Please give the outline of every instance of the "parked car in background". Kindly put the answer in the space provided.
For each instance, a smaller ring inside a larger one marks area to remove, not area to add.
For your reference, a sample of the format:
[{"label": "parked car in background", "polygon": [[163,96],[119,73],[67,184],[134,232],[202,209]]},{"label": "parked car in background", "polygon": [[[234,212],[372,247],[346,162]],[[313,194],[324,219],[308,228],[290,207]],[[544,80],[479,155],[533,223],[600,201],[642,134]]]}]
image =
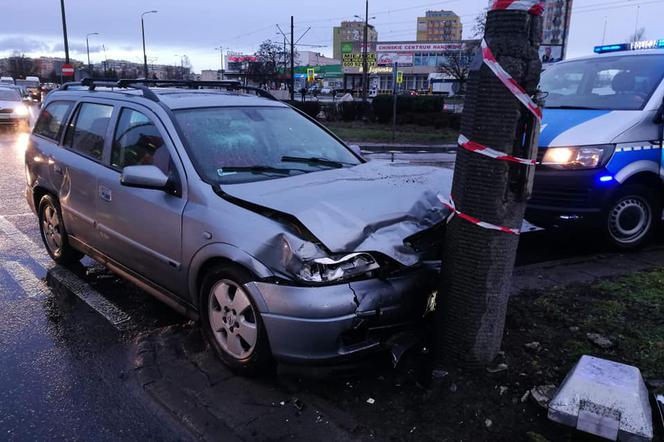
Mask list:
[{"label": "parked car in background", "polygon": [[389,338],[408,327],[420,324],[435,296],[441,256],[441,238],[449,213],[436,196],[451,192],[452,171],[439,168],[367,161],[313,119],[259,90],[252,90],[268,99],[240,93],[240,82],[218,82],[229,91],[196,90],[196,82],[187,82],[189,89],[147,88],[127,80],[110,89],[90,80],[49,93],[34,129],[26,154],[27,200],[37,216],[46,250],[58,264],[72,263],[87,254],[187,316],[200,320],[203,332],[222,360],[235,370],[248,373],[267,367],[273,359],[294,363],[337,362],[385,350]]},{"label": "parked car in background", "polygon": [[24,103],[24,101],[17,89],[13,87],[6,87],[0,84],[0,125],[11,125],[15,127],[22,125],[27,125],[30,115],[29,109]]}]

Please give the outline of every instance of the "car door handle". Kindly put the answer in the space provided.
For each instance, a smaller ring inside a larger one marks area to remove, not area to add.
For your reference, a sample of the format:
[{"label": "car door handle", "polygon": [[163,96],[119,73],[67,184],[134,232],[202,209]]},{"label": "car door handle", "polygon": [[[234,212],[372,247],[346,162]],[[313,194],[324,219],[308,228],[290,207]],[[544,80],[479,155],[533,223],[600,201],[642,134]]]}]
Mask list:
[{"label": "car door handle", "polygon": [[56,164],[54,164],[53,169],[55,173],[60,175],[64,175],[63,169],[60,165]]},{"label": "car door handle", "polygon": [[108,188],[102,185],[100,185],[98,190],[99,194],[99,197],[103,200],[110,202],[112,201],[112,191]]}]

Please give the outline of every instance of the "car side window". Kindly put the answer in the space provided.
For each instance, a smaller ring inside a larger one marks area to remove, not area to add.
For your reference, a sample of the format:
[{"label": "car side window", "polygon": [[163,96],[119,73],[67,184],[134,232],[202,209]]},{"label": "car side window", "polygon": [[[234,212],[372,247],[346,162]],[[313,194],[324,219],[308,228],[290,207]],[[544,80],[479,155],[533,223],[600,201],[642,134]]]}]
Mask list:
[{"label": "car side window", "polygon": [[171,158],[162,136],[151,119],[142,113],[125,107],[121,112],[115,132],[111,155],[111,165],[118,170],[128,166],[141,165],[154,165],[168,175],[171,169]]},{"label": "car side window", "polygon": [[33,133],[52,140],[58,141],[63,131],[66,118],[72,106],[72,102],[62,101],[56,101],[48,104],[41,113],[34,127]]},{"label": "car side window", "polygon": [[85,156],[97,161],[102,161],[104,145],[104,140],[113,110],[113,106],[93,103],[82,103],[78,108],[74,117],[70,123],[65,136],[65,146]]}]

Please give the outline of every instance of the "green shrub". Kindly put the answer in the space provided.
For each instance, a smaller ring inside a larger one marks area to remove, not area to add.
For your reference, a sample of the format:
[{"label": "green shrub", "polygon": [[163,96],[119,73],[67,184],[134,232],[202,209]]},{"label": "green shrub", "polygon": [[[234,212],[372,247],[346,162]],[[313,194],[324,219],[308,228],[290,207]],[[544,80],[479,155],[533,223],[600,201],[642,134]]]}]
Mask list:
[{"label": "green shrub", "polygon": [[[416,114],[423,114],[442,113],[445,99],[441,96],[398,96],[397,103],[397,115]],[[392,121],[393,111],[393,95],[380,95],[373,99],[373,112],[377,120],[382,123],[386,123]]]},{"label": "green shrub", "polygon": [[317,117],[321,110],[321,106],[320,102],[316,101],[307,101],[303,102],[299,101],[288,101],[287,103],[303,112],[309,116],[313,118]]}]

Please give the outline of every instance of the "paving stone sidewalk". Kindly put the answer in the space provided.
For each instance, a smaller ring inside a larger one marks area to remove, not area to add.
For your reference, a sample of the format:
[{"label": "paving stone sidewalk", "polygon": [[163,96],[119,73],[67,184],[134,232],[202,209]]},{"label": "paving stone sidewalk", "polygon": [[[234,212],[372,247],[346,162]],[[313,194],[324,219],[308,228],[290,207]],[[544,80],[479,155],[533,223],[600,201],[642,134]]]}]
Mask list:
[{"label": "paving stone sidewalk", "polygon": [[253,379],[234,375],[217,359],[200,334],[198,327],[193,323],[163,328],[159,333],[140,336],[134,341],[133,356],[133,366],[138,382],[150,396],[190,430],[196,438],[208,441],[258,441],[307,440],[344,441],[361,440],[361,427],[347,414],[332,407],[320,399],[300,394],[296,397],[289,393],[287,388],[272,379],[259,378]]}]

